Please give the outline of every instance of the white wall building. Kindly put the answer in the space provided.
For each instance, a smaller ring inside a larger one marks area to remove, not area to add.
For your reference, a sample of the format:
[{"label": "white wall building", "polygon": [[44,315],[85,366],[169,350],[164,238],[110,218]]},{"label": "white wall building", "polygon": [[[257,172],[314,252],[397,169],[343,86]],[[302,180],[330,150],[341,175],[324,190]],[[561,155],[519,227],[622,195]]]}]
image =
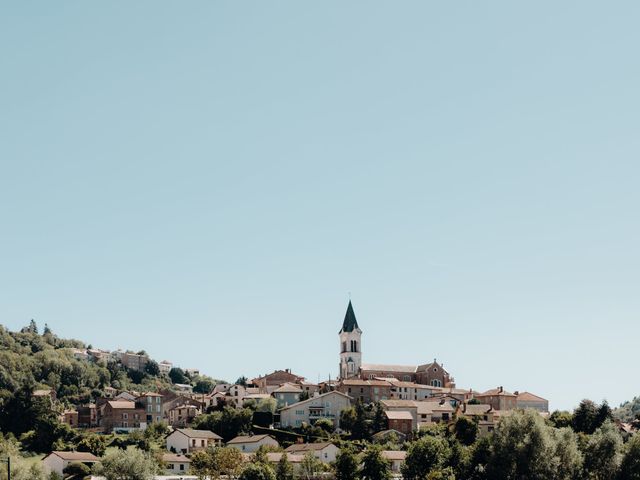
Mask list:
[{"label": "white wall building", "polygon": [[327,393],[315,396],[303,401],[282,408],[280,412],[280,425],[283,427],[300,427],[303,423],[312,424],[317,420],[323,418],[333,421],[335,428],[339,427],[339,417],[341,411],[350,407],[351,403],[351,397],[338,391],[333,391]]}]

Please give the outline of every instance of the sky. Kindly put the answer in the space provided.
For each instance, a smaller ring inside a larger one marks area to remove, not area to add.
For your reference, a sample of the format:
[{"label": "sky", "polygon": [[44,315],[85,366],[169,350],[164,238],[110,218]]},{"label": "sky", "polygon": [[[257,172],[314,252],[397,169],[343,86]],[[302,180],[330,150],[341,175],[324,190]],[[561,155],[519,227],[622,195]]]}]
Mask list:
[{"label": "sky", "polygon": [[338,334],[350,295],[363,336],[364,363],[421,364],[438,359],[462,388],[526,390],[548,398],[552,408],[572,409],[583,397],[617,404],[640,394],[637,353],[640,334],[640,72],[639,2],[383,1],[268,2],[168,1],[26,1],[0,3],[0,323],[15,331],[33,319],[64,337],[74,337],[102,348],[144,349],[153,357],[230,381],[288,367],[312,381],[338,375]]}]

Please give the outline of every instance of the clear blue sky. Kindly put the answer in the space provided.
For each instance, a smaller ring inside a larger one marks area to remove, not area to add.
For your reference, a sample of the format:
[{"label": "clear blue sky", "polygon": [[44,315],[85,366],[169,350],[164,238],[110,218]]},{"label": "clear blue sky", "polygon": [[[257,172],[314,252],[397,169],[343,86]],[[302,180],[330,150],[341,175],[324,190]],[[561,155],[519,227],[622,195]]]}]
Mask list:
[{"label": "clear blue sky", "polygon": [[553,407],[571,408],[584,396],[617,404],[640,393],[637,352],[640,335],[640,38],[638,2],[379,2],[373,1],[283,2],[42,1],[3,2],[0,12],[0,322],[15,330],[34,318],[63,336],[73,336],[105,348],[146,349],[153,357],[231,380],[287,367],[314,380],[338,373],[338,331],[351,293],[363,336],[364,361],[395,364],[442,360],[460,387],[526,389],[549,398]]}]

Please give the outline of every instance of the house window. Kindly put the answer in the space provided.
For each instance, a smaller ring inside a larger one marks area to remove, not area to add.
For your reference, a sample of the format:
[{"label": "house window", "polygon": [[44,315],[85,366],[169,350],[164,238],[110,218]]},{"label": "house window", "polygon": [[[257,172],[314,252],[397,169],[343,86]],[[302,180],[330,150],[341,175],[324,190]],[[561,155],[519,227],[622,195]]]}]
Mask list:
[{"label": "house window", "polygon": [[174,468],[174,464],[168,464],[168,469],[173,470]]},{"label": "house window", "polygon": [[374,377],[374,374],[369,374],[368,377],[371,381]]},{"label": "house window", "polygon": [[345,340],[342,344],[342,351],[343,353],[347,351],[347,344]]},{"label": "house window", "polygon": [[123,419],[128,419],[128,413],[123,413],[122,416]]},{"label": "house window", "polygon": [[184,471],[184,466],[185,468],[184,464],[180,464],[179,469],[182,471]]},{"label": "house window", "polygon": [[411,379],[412,378],[408,375],[404,375],[403,380],[406,381],[410,381]]}]

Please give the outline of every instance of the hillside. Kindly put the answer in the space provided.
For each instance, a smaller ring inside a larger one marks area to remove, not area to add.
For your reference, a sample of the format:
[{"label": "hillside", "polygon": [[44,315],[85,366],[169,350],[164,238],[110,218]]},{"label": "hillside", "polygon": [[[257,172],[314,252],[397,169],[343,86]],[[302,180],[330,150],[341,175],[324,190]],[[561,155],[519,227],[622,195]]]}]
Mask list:
[{"label": "hillside", "polygon": [[631,422],[635,420],[640,420],[640,397],[635,397],[630,401],[624,402],[620,407],[616,408],[613,412],[614,418],[623,422]]},{"label": "hillside", "polygon": [[86,344],[80,340],[59,338],[46,325],[41,335],[35,322],[31,323],[18,332],[13,332],[0,325],[0,430],[21,434],[23,430],[16,418],[21,419],[20,398],[30,398],[35,390],[52,390],[61,407],[85,404],[105,395],[105,389],[112,388],[119,390],[148,391],[171,390],[173,386],[172,378],[176,383],[188,383],[194,386],[194,390],[209,391],[215,383],[214,379],[198,375],[190,376],[178,368],[173,368],[170,372],[161,374],[156,362],[149,358],[143,370],[129,369],[116,359],[109,357],[97,360],[89,360],[75,357],[73,353],[87,348]]}]

